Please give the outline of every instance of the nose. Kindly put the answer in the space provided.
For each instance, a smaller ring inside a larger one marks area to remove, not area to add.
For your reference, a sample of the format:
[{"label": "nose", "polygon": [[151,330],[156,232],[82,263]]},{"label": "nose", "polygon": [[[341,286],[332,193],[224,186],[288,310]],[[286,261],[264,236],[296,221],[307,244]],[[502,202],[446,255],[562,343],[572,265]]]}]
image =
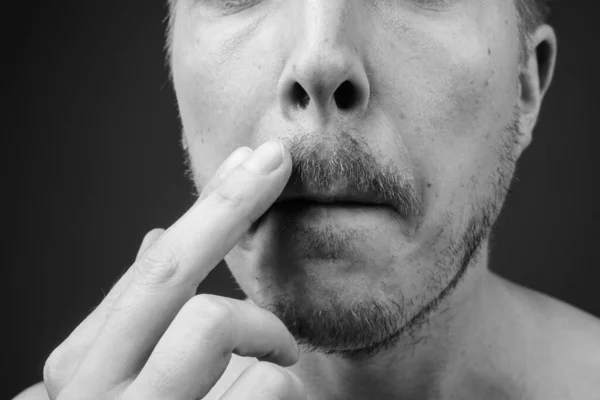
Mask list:
[{"label": "nose", "polygon": [[324,120],[336,115],[360,115],[367,109],[370,96],[370,86],[358,45],[361,35],[357,30],[356,11],[352,11],[352,3],[357,4],[354,0],[317,1],[297,2],[303,5],[301,11],[302,18],[296,20],[300,26],[295,26],[296,40],[286,64],[279,85],[279,99],[283,113],[288,119],[309,118],[318,118]]}]

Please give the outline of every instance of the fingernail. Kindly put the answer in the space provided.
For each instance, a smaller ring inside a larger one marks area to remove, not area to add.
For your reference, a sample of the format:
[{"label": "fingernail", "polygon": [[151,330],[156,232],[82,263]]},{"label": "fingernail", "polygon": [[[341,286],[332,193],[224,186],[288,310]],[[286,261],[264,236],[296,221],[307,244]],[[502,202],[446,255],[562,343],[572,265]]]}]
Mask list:
[{"label": "fingernail", "polygon": [[246,167],[262,174],[267,174],[276,170],[280,166],[282,165],[284,158],[284,152],[283,143],[280,141],[269,141],[257,148],[246,163]]}]

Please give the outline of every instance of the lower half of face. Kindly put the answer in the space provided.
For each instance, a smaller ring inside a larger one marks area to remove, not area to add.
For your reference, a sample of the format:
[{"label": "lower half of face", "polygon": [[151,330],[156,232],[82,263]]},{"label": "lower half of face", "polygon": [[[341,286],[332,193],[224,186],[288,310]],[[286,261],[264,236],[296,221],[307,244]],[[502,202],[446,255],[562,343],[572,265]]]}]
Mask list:
[{"label": "lower half of face", "polygon": [[[370,356],[416,335],[427,318],[452,291],[474,261],[500,211],[514,171],[515,162],[513,138],[518,134],[515,124],[503,130],[492,154],[496,158],[486,160],[485,168],[464,177],[464,186],[442,201],[434,202],[413,220],[403,217],[390,207],[310,204],[276,204],[259,220],[225,260],[238,283],[251,300],[276,314],[301,343],[309,349],[353,359]],[[472,165],[468,170],[477,171]]]},{"label": "lower half of face", "polygon": [[[341,179],[347,171],[359,171],[354,182],[384,182],[388,198],[397,194],[393,182],[410,182],[422,200],[421,212],[408,217],[392,207],[308,204],[275,204],[225,259],[235,278],[250,299],[275,313],[301,342],[316,350],[351,357],[373,354],[414,333],[451,292],[471,264],[499,212],[514,170],[517,130],[511,119],[517,95],[517,32],[511,5],[503,2],[445,2],[446,12],[432,13],[413,2],[386,2],[386,9],[359,1],[324,7],[329,2],[278,2],[278,7],[259,7],[227,17],[203,18],[203,7],[192,7],[188,17],[182,8],[173,33],[173,76],[191,165],[199,187],[208,180],[221,160],[237,146],[255,146],[271,138],[287,139],[294,162],[304,166],[305,180],[313,183],[323,175]],[[324,89],[345,71],[352,74],[353,88],[363,88],[353,104],[363,104],[353,112],[331,109],[328,105],[345,104],[347,85],[340,86],[334,101],[323,97]],[[346,160],[356,168],[331,167],[337,158],[320,153],[324,148]],[[304,132],[316,133],[305,141],[298,138]],[[343,127],[347,138],[335,136]],[[407,173],[403,178],[394,168]]]}]

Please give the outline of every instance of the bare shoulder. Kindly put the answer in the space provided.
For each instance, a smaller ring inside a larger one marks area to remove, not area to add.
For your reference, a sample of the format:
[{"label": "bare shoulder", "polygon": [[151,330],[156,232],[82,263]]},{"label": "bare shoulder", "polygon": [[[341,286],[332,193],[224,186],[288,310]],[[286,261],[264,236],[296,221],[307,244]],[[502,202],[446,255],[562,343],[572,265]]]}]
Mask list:
[{"label": "bare shoulder", "polygon": [[13,400],[48,400],[49,398],[45,386],[43,382],[40,382],[26,389],[15,397]]},{"label": "bare shoulder", "polygon": [[534,374],[538,379],[538,388],[544,399],[600,399],[600,319],[586,312],[564,302],[547,295],[528,289],[522,289],[525,296],[531,300],[532,308],[536,314],[535,320],[537,327],[535,337],[534,350],[531,354],[538,360],[531,365],[539,366],[539,370]]}]

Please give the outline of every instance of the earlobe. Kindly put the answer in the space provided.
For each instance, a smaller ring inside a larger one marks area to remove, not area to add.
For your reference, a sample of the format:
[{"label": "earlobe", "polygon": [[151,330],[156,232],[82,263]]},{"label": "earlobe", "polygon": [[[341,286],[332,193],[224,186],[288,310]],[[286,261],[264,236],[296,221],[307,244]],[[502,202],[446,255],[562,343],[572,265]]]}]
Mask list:
[{"label": "earlobe", "polygon": [[520,113],[519,118],[519,124],[521,128],[522,138],[522,146],[523,150],[528,146],[531,140],[533,130],[537,121],[543,99],[551,83],[554,71],[557,49],[556,36],[553,29],[548,25],[545,24],[538,27],[533,34],[529,35],[526,52],[520,68],[519,79],[519,95],[518,104]]}]

